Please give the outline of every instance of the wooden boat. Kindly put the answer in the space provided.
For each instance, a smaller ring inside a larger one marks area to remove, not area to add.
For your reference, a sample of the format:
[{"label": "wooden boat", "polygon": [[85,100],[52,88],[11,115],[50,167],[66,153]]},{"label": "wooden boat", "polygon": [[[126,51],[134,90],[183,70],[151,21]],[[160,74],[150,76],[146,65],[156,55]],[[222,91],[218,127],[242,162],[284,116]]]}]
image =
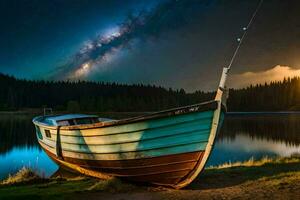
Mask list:
[{"label": "wooden boat", "polygon": [[244,32],[241,38],[238,38],[238,44],[228,66],[224,68],[215,98],[211,101],[188,106],[163,111],[143,116],[120,120],[101,119],[96,116],[86,115],[41,116],[33,119],[39,143],[48,155],[61,166],[80,172],[87,175],[102,178],[108,178],[114,176],[123,178],[134,181],[144,182],[176,188],[181,188],[186,186],[192,182],[204,168],[213,147],[216,135],[221,126],[224,115],[226,96],[224,94],[227,75],[236,57],[243,40],[246,34],[263,2],[262,0],[258,4],[247,26],[243,28]]},{"label": "wooden boat", "polygon": [[222,121],[225,109],[223,98],[223,94],[228,68],[224,68],[220,84],[214,100],[189,106],[171,109],[139,117],[119,120],[102,119],[92,115],[78,115],[40,116],[33,119],[39,144],[52,159],[61,166],[77,171],[86,175],[102,178],[108,178],[112,176],[123,178],[133,181],[144,182],[176,188],[182,188],[192,182],[204,168],[212,149],[217,132]]}]

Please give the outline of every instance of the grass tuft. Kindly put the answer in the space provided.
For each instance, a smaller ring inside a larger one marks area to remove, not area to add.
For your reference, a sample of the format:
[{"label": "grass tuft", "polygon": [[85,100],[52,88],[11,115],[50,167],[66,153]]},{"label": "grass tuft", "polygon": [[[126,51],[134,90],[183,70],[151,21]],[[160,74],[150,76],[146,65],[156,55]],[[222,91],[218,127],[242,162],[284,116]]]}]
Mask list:
[{"label": "grass tuft", "polygon": [[26,167],[21,168],[16,174],[12,175],[9,175],[7,179],[3,180],[0,184],[1,185],[11,185],[27,183],[38,183],[43,182],[46,180],[45,178],[40,176],[35,172],[31,169]]}]

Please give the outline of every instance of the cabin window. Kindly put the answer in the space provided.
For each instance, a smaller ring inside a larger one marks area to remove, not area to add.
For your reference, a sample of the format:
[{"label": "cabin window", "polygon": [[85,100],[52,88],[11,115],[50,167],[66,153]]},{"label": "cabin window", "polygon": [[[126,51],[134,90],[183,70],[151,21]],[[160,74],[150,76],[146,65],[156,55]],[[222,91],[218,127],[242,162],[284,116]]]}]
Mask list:
[{"label": "cabin window", "polygon": [[85,124],[90,124],[99,122],[100,121],[96,118],[78,118],[80,119],[76,119],[76,124],[80,125]]},{"label": "cabin window", "polygon": [[51,138],[51,134],[49,130],[45,130],[45,133],[46,137]]},{"label": "cabin window", "polygon": [[92,123],[98,123],[99,121],[99,119],[97,118],[91,118]]},{"label": "cabin window", "polygon": [[57,124],[60,126],[67,126],[80,125],[87,124],[98,123],[99,121],[99,119],[97,118],[76,118],[78,119],[73,119],[65,120],[57,121]]},{"label": "cabin window", "polygon": [[86,118],[82,118],[80,119],[76,119],[76,124],[80,125],[81,124],[89,124],[90,122],[90,120]]},{"label": "cabin window", "polygon": [[75,125],[75,124],[74,120],[68,120],[69,125]]},{"label": "cabin window", "polygon": [[35,126],[37,137],[41,140],[43,140],[43,136],[42,135],[39,127],[37,126]]}]

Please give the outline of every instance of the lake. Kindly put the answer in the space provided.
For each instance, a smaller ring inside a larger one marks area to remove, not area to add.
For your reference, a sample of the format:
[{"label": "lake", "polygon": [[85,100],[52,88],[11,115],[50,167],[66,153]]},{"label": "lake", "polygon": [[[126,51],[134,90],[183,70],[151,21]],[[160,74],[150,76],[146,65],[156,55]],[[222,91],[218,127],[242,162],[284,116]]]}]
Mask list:
[{"label": "lake", "polygon": [[[300,114],[294,113],[279,113],[275,114],[269,113],[261,114],[263,113],[242,114],[237,113],[227,115],[222,128],[217,137],[213,151],[206,166],[218,165],[230,162],[243,161],[251,159],[259,159],[265,157],[278,157],[289,156],[295,154],[300,154]],[[31,121],[33,116],[27,115],[8,115],[0,114],[0,179],[4,179],[10,174],[14,173],[24,166],[31,167],[43,175],[49,176],[57,170],[58,166],[52,161],[48,157],[38,145],[35,135],[35,131]]]}]

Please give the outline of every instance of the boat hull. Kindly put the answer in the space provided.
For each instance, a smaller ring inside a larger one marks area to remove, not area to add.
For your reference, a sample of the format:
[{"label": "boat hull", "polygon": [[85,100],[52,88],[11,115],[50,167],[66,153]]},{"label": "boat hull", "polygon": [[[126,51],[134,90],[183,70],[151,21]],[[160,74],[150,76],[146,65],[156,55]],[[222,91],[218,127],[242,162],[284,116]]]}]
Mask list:
[{"label": "boat hull", "polygon": [[159,185],[171,186],[179,182],[179,181],[190,173],[190,171],[194,169],[197,163],[203,156],[205,152],[201,152],[183,153],[174,155],[164,156],[159,156],[154,158],[134,159],[128,162],[124,161],[118,161],[113,163],[105,161],[82,160],[71,158],[65,158],[64,161],[58,159],[55,155],[50,152],[46,150],[47,155],[58,164],[68,168],[72,170],[78,171],[82,173],[90,176],[102,178],[106,179],[112,177],[119,177],[130,181],[139,182],[150,183],[154,184]]},{"label": "boat hull", "polygon": [[217,130],[218,124],[222,121],[221,102],[211,102],[207,109],[194,109],[198,106],[190,106],[188,109],[184,108],[173,110],[148,117],[144,117],[126,121],[119,124],[107,124],[94,126],[68,127],[48,127],[34,121],[37,128],[38,141],[47,154],[56,162],[63,166],[80,172],[87,175],[102,178],[108,178],[112,176],[120,177],[133,181],[143,182],[180,188],[189,184],[203,169],[211,150]]}]

